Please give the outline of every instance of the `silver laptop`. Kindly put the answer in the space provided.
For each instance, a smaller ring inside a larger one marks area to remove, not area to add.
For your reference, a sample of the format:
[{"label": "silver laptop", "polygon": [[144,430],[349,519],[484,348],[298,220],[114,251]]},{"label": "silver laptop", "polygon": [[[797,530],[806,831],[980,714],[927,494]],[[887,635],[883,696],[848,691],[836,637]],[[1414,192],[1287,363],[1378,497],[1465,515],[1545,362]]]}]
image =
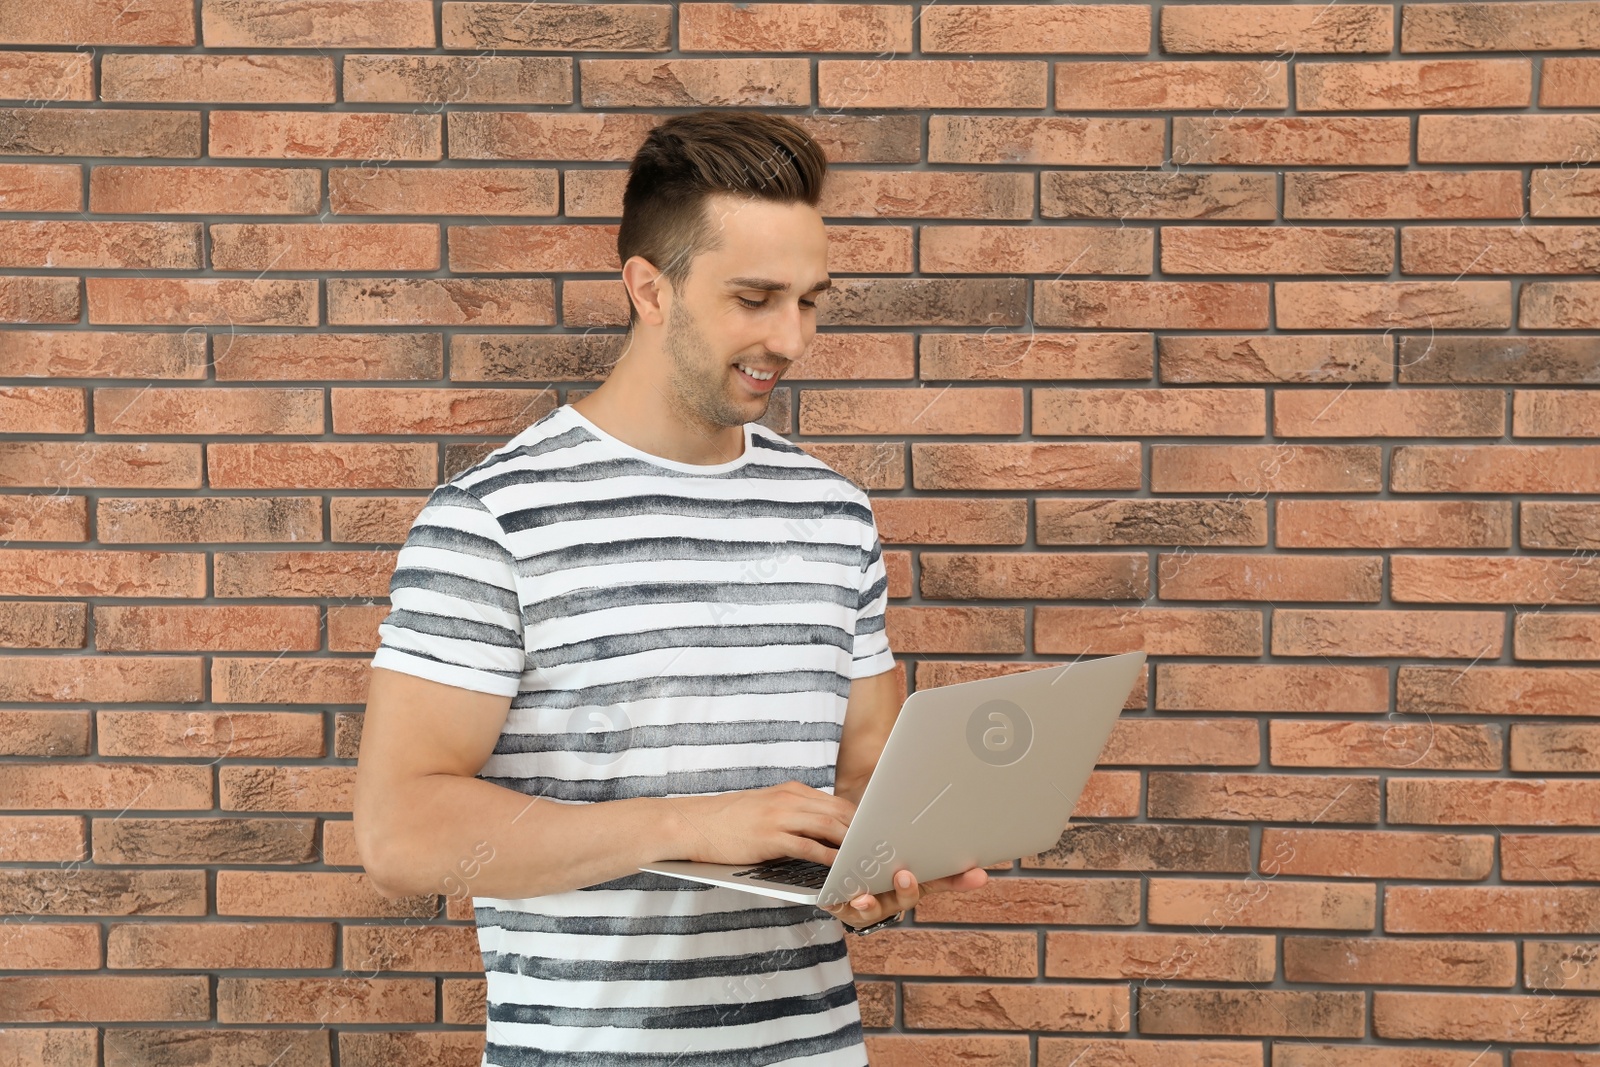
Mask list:
[{"label": "silver laptop", "polygon": [[1048,850],[1057,842],[1143,668],[1146,652],[1137,651],[912,692],[904,703],[831,866],[794,858],[739,865],[667,860],[638,869],[803,903],[834,906],[866,893],[892,890],[892,875],[904,866],[922,882]]}]

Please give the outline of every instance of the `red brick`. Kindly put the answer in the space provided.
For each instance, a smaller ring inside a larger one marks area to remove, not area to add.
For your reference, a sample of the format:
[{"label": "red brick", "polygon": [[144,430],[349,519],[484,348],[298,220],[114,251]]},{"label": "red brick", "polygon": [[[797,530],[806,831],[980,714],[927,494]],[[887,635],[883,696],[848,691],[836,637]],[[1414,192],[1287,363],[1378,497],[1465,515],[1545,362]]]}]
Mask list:
[{"label": "red brick", "polygon": [[1600,725],[1567,724],[1547,725],[1515,724],[1510,729],[1510,769],[1514,772],[1531,773],[1600,772]]},{"label": "red brick", "polygon": [[1569,992],[1600,989],[1600,960],[1591,944],[1552,941],[1542,942],[1529,941],[1525,943],[1524,983],[1531,989],[1544,989]]},{"label": "red brick", "polygon": [[221,915],[292,917],[432,917],[438,910],[438,894],[432,894],[394,899],[385,898],[376,891],[366,873],[307,871],[263,871],[221,870],[216,872],[216,914]]},{"label": "red brick", "polygon": [[114,969],[324,969],[334,966],[334,923],[242,923],[226,922],[180,923],[139,922],[112,924],[107,939],[107,966]]},{"label": "red brick", "polygon": [[[321,381],[333,379],[425,379],[442,377],[443,345],[439,334],[371,333],[318,333],[235,334],[215,357],[215,372],[218,380],[288,379]],[[320,505],[313,513],[316,531],[321,532]],[[204,540],[243,540],[242,534]],[[296,532],[288,539],[316,539]],[[461,361],[458,357],[454,370],[461,371]]]},{"label": "red brick", "polygon": [[1151,489],[1156,492],[1342,492],[1374,491],[1381,486],[1381,450],[1378,446],[1360,445],[1282,444],[1151,444]]},{"label": "red brick", "polygon": [[1347,1044],[1337,1045],[1295,1041],[1276,1043],[1272,1054],[1272,1067],[1491,1067],[1504,1064],[1503,1056],[1490,1056],[1482,1049],[1449,1049],[1440,1047],[1370,1046]]},{"label": "red brick", "polygon": [[1273,433],[1280,437],[1501,437],[1505,432],[1505,398],[1502,390],[1449,388],[1431,389],[1421,388],[1345,389],[1278,389],[1274,397]]},{"label": "red brick", "polygon": [[977,444],[914,442],[911,447],[913,483],[917,489],[1101,489],[1136,488],[1140,485],[1139,448],[1137,442],[1075,443],[1028,442]]},{"label": "red brick", "polygon": [[1523,833],[1501,832],[1500,837],[1501,878],[1507,881],[1600,881],[1600,836],[1589,830],[1572,833]]},{"label": "red brick", "polygon": [[[96,606],[96,647],[102,651],[241,650],[313,651],[321,646],[315,605],[249,606],[128,606]],[[103,739],[110,730],[144,729],[166,755],[218,755],[227,751],[263,752],[270,755],[319,755],[320,732],[309,717],[268,713],[174,713],[138,712],[112,720],[102,711],[100,725]],[[302,506],[316,502],[300,498],[301,508],[240,508],[197,515],[192,511],[177,518],[202,536],[188,538],[194,541],[248,540],[233,523],[257,518],[281,526],[285,541],[292,541],[297,528],[313,522],[320,533],[320,508]],[[103,541],[172,541],[173,521],[156,509],[140,512],[136,503],[164,503],[157,498],[101,499],[98,516]],[[262,499],[231,498],[244,505],[263,503]],[[120,740],[115,745],[124,749],[144,742]],[[139,754],[123,750],[116,755]]]},{"label": "red brick", "polygon": [[[1154,365],[1153,346],[1149,335],[1080,332],[1007,334],[986,332],[982,334],[923,334],[917,339],[918,377],[924,381],[940,379],[977,380],[1037,379],[1150,379]],[[818,335],[804,361],[815,359],[815,350],[829,335]],[[925,231],[922,236],[924,249],[932,231]]]},{"label": "red brick", "polygon": [[1429,280],[1372,282],[1350,281],[1284,281],[1275,283],[1278,327],[1285,329],[1428,328],[1496,329],[1511,326],[1510,282]]},{"label": "red brick", "polygon": [[1600,999],[1575,996],[1530,996],[1526,994],[1443,994],[1379,991],[1373,997],[1372,1031],[1380,1038],[1519,1043],[1558,1043],[1593,1044],[1600,1041]]},{"label": "red brick", "polygon": [[1174,116],[1172,158],[1175,163],[1193,165],[1339,166],[1362,165],[1404,165],[1410,162],[1410,119],[1406,117],[1276,117],[1252,116],[1198,117]]},{"label": "red brick", "polygon": [[210,228],[212,268],[224,271],[262,271],[437,270],[440,265],[439,226],[431,223],[377,224],[320,222],[315,224],[212,224]]},{"label": "red brick", "polygon": [[317,388],[203,388],[103,387],[95,391],[94,407],[95,431],[104,434],[138,434],[165,433],[221,435],[232,434],[319,434],[324,431],[322,390]]},{"label": "red brick", "polygon": [[954,1067],[959,1064],[979,1062],[997,1067],[1027,1067],[1030,1061],[1029,1038],[1025,1035],[1001,1036],[931,1036],[900,1034],[867,1034],[865,1038],[866,1049],[874,1064],[880,1064],[884,1067]]},{"label": "red brick", "polygon": [[187,324],[241,326],[260,325],[317,326],[317,281],[308,279],[234,279],[90,277],[86,281],[91,324],[182,325]]},{"label": "red brick", "polygon": [[1517,826],[1595,826],[1600,819],[1600,779],[1442,779],[1406,777],[1387,780],[1387,817],[1391,823]]},{"label": "red brick", "polygon": [[1389,720],[1380,722],[1324,722],[1277,720],[1270,724],[1270,752],[1272,765],[1311,767],[1381,767],[1419,769],[1498,770],[1504,765],[1503,735],[1498,727],[1435,723],[1430,718],[1423,722]]},{"label": "red brick", "polygon": [[340,1031],[337,1037],[341,1067],[392,1067],[397,1064],[424,1063],[438,1067],[477,1067],[481,1063],[486,1033],[482,1029],[475,1031],[446,1030],[442,1031]]},{"label": "red brick", "polygon": [[1246,872],[1249,868],[1249,830],[1245,827],[1186,824],[1117,823],[1089,824],[1067,826],[1055,847],[1037,855],[1020,857],[1023,870],[1035,868],[1081,870],[1186,871]]},{"label": "red brick", "polygon": [[1035,501],[1037,544],[1243,545],[1263,547],[1266,543],[1266,508],[1265,501],[1209,498],[1189,499],[1069,499],[1043,498]]},{"label": "red brick", "polygon": [[817,105],[828,109],[873,108],[1001,108],[1044,109],[1048,87],[1047,64],[1043,61],[874,59],[870,60],[819,60],[817,64]]},{"label": "red brick", "polygon": [[346,812],[350,810],[355,768],[339,766],[292,766],[224,766],[219,770],[220,806],[223,810],[272,811],[329,811]]},{"label": "red brick", "polygon": [[[1582,167],[1568,167],[1564,164],[1556,168],[1532,168],[1529,201],[1531,214],[1535,217],[1589,217],[1593,214],[1590,206],[1597,187],[1596,183],[1597,175]],[[1548,87],[1551,83],[1551,64],[1560,60],[1546,60],[1541,86]]]},{"label": "red brick", "polygon": [[1038,605],[1035,610],[1035,650],[1042,653],[1097,655],[1116,654],[1141,649],[1152,655],[1194,655],[1259,657],[1262,653],[1262,613],[1254,609],[1193,609],[1150,607],[1073,607]]},{"label": "red brick", "polygon": [[135,46],[194,45],[196,41],[193,3],[189,0],[139,0],[136,18],[125,0],[59,0],[47,5],[10,5],[0,18],[0,42],[11,44],[131,45]]},{"label": "red brick", "polygon": [[1047,977],[1101,979],[1133,978],[1194,981],[1272,982],[1276,971],[1275,939],[1265,935],[1211,935],[1199,940],[1191,934],[1049,931],[1046,935],[1045,973]]},{"label": "red brick", "polygon": [[1378,557],[1315,555],[1268,555],[1232,553],[1161,553],[1158,557],[1158,593],[1165,600],[1374,601],[1381,599],[1381,561]]},{"label": "red brick", "polygon": [[79,756],[88,754],[88,713],[76,711],[36,710],[0,710],[0,754],[11,756]]},{"label": "red brick", "polygon": [[207,47],[342,48],[368,46],[391,48],[433,48],[436,44],[430,0],[303,0],[288,9],[272,0],[203,0],[202,15],[204,43]]},{"label": "red brick", "polygon": [[1481,115],[1423,115],[1418,117],[1416,160],[1418,164],[1462,162],[1479,163],[1571,163],[1593,150],[1587,148],[1591,124],[1588,116],[1576,114]]},{"label": "red brick", "polygon": [[1023,544],[1026,539],[1026,508],[1016,508],[1016,502],[997,499],[975,499],[941,498],[942,507],[931,507],[928,500],[880,498],[874,501],[874,510],[882,538],[887,543]]},{"label": "red brick", "polygon": [[1140,1034],[1218,1034],[1276,1036],[1301,1040],[1310,1037],[1362,1038],[1366,1028],[1364,992],[1179,988],[1142,989],[1140,993]]},{"label": "red brick", "polygon": [[1303,63],[1296,65],[1296,105],[1298,111],[1405,110],[1448,108],[1527,108],[1532,102],[1532,60],[1526,59],[1463,60],[1439,59],[1408,61],[1382,60],[1365,62]]},{"label": "red brick", "polygon": [[370,925],[366,926],[345,926],[343,933],[343,966],[348,971],[374,974],[381,972],[482,972],[483,966],[476,930],[468,926],[419,926]]},{"label": "red brick", "polygon": [[1600,888],[1536,886],[1525,887],[1392,885],[1385,889],[1385,931],[1409,933],[1466,932],[1477,934],[1523,933],[1594,934],[1600,931]]},{"label": "red brick", "polygon": [[170,810],[209,807],[212,802],[211,777],[206,767],[188,765],[121,763],[57,763],[51,765],[18,763],[9,767],[0,786],[0,807],[17,810],[47,810],[59,807],[117,810],[133,807],[151,810]]},{"label": "red brick", "polygon": [[555,215],[557,211],[557,171],[545,168],[453,168],[442,170],[403,167],[361,168],[332,167],[328,173],[330,206],[333,213],[419,215]]},{"label": "red brick", "polygon": [[[1268,174],[1168,172],[1144,169],[1135,171],[1046,171],[1040,174],[1041,217],[1048,218],[1167,219],[1271,219],[1277,216],[1275,183]],[[1142,154],[1149,135],[1160,132],[1139,127],[1140,119],[1078,119],[1078,123],[1101,123],[1105,126],[1083,126],[1076,152],[1072,127],[1043,127],[1041,134],[1056,134],[1055,157],[1030,161],[1050,163],[1105,163],[1099,156]],[[1035,150],[1020,143],[1027,131],[1021,119],[1009,121],[1018,125],[1016,140],[1001,140],[1004,129],[953,127],[963,138],[955,143],[964,147],[983,130],[990,135],[977,143],[988,147],[993,162],[1013,162],[1012,156],[1034,156]],[[930,126],[930,155],[935,143],[931,134],[940,127]]]},{"label": "red brick", "polygon": [[101,99],[125,101],[233,103],[331,103],[335,100],[333,60],[327,56],[119,54],[111,53],[102,58]]},{"label": "red brick", "polygon": [[1268,315],[1268,284],[1262,283],[1150,281],[1051,280],[1034,282],[1035,318],[1040,325],[1100,328],[1164,329],[1265,329]]},{"label": "red brick", "polygon": [[259,819],[202,817],[190,819],[135,818],[121,816],[94,819],[94,858],[97,863],[126,864],[149,864],[240,863],[262,864],[309,863],[318,859],[314,843],[314,821],[310,819]]},{"label": "red brick", "polygon": [[930,396],[928,390],[884,388],[808,389],[802,394],[800,412],[801,432],[809,435],[876,433],[938,434],[1019,434],[1022,429],[1022,393],[1021,389],[947,387]]},{"label": "red brick", "polygon": [[1529,282],[1522,286],[1517,323],[1524,328],[1543,329],[1588,329],[1600,324],[1600,287],[1586,281],[1564,282]]},{"label": "red brick", "polygon": [[[794,53],[811,52],[910,52],[913,18],[910,8],[890,5],[820,5],[800,3],[770,3],[755,5],[728,3],[683,3],[678,5],[679,49],[685,52],[739,52],[750,51]],[[924,52],[938,51],[929,47],[929,23],[924,15],[922,28]]]},{"label": "red brick", "polygon": [[[457,112],[449,114],[450,151],[452,159],[581,160],[629,161],[651,128],[660,123],[656,116],[624,113],[552,113],[507,111]],[[518,3],[516,10],[528,11],[551,8],[554,4],[542,3],[535,7]],[[643,5],[626,5],[634,9]]]},{"label": "red brick", "polygon": [[921,44],[923,53],[1144,53],[1148,47],[1151,26],[1149,9],[1141,6],[1074,4],[1039,6],[1019,4],[974,5],[968,4],[939,4],[919,11]]},{"label": "red brick", "polygon": [[[49,487],[55,489],[71,486],[166,488],[197,488],[200,484],[201,447],[189,444],[36,442],[10,446],[0,442],[0,456],[4,456],[4,465],[0,465],[0,485]],[[195,570],[192,576],[203,591],[203,567]]]},{"label": "red brick", "polygon": [[581,103],[586,108],[638,107],[797,107],[811,105],[810,60],[795,58],[661,59],[579,59]]},{"label": "red brick", "polygon": [[1185,818],[1311,822],[1320,821],[1377,823],[1379,816],[1379,780],[1377,776],[1239,773],[1211,773],[1150,771],[1147,813],[1150,818]]},{"label": "red brick", "polygon": [[192,1064],[196,1067],[223,1067],[227,1064],[266,1064],[272,1067],[327,1067],[331,1064],[330,1031],[273,1029],[231,1030],[200,1028],[175,1028],[147,1029],[119,1027],[106,1029],[104,1043],[104,1067],[161,1067],[174,1063]]},{"label": "red brick", "polygon": [[77,387],[25,386],[0,386],[0,432],[19,433],[83,434],[87,428],[85,389]]},{"label": "red brick", "polygon": [[[1122,1040],[1095,1038],[1073,1038],[1042,1036],[1038,1039],[1038,1067],[1070,1067],[1081,1062],[1083,1067],[1115,1065],[1122,1067],[1160,1067],[1174,1063],[1182,1063],[1197,1067],[1263,1067],[1261,1043],[1213,1040],[1191,1041],[1153,1039],[1142,1035],[1136,1039]],[[1278,1043],[1275,1048],[1300,1047],[1301,1041],[1290,1044]]]},{"label": "red brick", "polygon": [[0,1021],[28,1023],[165,1021],[205,1021],[209,1014],[208,977],[197,975],[151,977],[115,975],[57,975],[46,977],[0,977]]},{"label": "red brick", "polygon": [[[72,277],[56,277],[0,276],[0,322],[25,323],[76,323],[80,317],[81,304],[79,279]],[[1,479],[0,484],[16,484]]]},{"label": "red brick", "polygon": [[1593,107],[1600,103],[1600,57],[1549,57],[1542,61],[1540,96],[1538,103],[1541,108],[1560,107]]},{"label": "red brick", "polygon": [[1147,914],[1150,924],[1188,926],[1194,928],[1267,927],[1279,929],[1320,928],[1368,930],[1375,926],[1377,886],[1335,882],[1281,881],[1260,878],[1243,880],[1152,878],[1149,883]]},{"label": "red brick", "polygon": [[564,271],[614,271],[619,269],[616,250],[617,225],[460,225],[448,227],[449,267],[454,272],[542,273]]},{"label": "red brick", "polygon": [[0,155],[32,155],[196,157],[200,156],[201,126],[199,111],[27,107],[23,108],[0,108]]},{"label": "red brick", "polygon": [[[1551,501],[1524,501],[1521,505],[1522,526],[1520,544],[1527,548],[1588,549],[1600,547],[1600,538],[1595,537],[1596,520],[1600,513],[1600,508],[1591,503]],[[1570,575],[1577,575],[1577,569],[1587,565],[1586,555],[1583,563],[1565,566]]]},{"label": "red brick", "polygon": [[89,194],[90,210],[97,213],[180,214],[315,214],[320,198],[320,172],[313,168],[292,167],[135,166],[103,165],[91,169]]},{"label": "red brick", "polygon": [[1510,548],[1511,505],[1509,501],[1469,501],[1391,500],[1387,501],[1282,499],[1275,502],[1278,546],[1291,548]]},{"label": "red brick", "polygon": [[1299,712],[1372,712],[1388,710],[1388,669],[1382,666],[1262,665],[1183,663],[1161,663],[1156,666],[1157,709],[1203,711],[1273,711],[1281,709]]},{"label": "red brick", "polygon": [[935,226],[924,230],[916,264],[927,274],[988,274],[1005,270],[1019,274],[1055,274],[1069,269],[1076,274],[1119,274],[1148,275],[1155,266],[1155,235],[1153,230],[1082,226],[1019,227],[1015,226]]},{"label": "red brick", "polygon": [[1212,338],[1179,335],[1160,338],[1162,353],[1162,381],[1188,385],[1194,382],[1387,382],[1394,377],[1394,341],[1380,336],[1352,336],[1343,333],[1326,336],[1225,336]]},{"label": "red brick", "polygon": [[[546,278],[383,278],[379,279],[329,279],[327,283],[328,321],[330,325],[553,325],[555,320],[553,282]],[[569,291],[575,283],[568,280],[566,287]]]},{"label": "red brick", "polygon": [[910,928],[886,930],[866,938],[850,938],[845,941],[853,971],[858,975],[952,976],[1033,978],[1038,976],[1037,936],[1033,931],[997,932],[974,930],[925,930]]},{"label": "red brick", "polygon": [[439,447],[434,443],[374,443],[306,442],[279,446],[270,444],[207,445],[207,475],[210,486],[224,488],[425,488],[436,475]]},{"label": "red brick", "polygon": [[1011,599],[1025,596],[1032,599],[1119,599],[1148,596],[1149,583],[1147,556],[1141,553],[1033,553],[967,554],[924,551],[921,555],[921,595],[926,599]]},{"label": "red brick", "polygon": [[1035,435],[1133,435],[1260,436],[1265,433],[1265,391],[1249,389],[1113,389],[1101,388],[1067,389],[1036,388],[1032,394],[1032,426]]},{"label": "red brick", "polygon": [[367,166],[384,165],[397,160],[436,160],[441,158],[441,117],[417,113],[295,112],[253,111],[227,109],[210,112],[208,150],[213,158],[246,158],[255,157],[293,159],[318,158],[360,160]]},{"label": "red brick", "polygon": [[104,916],[113,915],[202,915],[206,913],[206,871],[198,870],[137,871],[99,869],[76,865],[47,868],[0,868],[0,907],[6,914],[39,916],[58,915]]},{"label": "red brick", "polygon": [[1396,556],[1391,559],[1391,597],[1397,601],[1532,603],[1539,606],[1564,603],[1593,604],[1600,601],[1600,566],[1592,566],[1589,557],[1580,560],[1543,557],[1433,556]]},{"label": "red brick", "polygon": [[1388,657],[1496,659],[1504,648],[1505,620],[1503,613],[1490,611],[1358,610],[1280,608],[1273,612],[1272,654],[1294,656],[1375,656]]},{"label": "red brick", "polygon": [[1518,218],[1523,213],[1522,188],[1517,171],[1428,172],[1326,171],[1285,172],[1284,219],[1417,219]]},{"label": "red brick", "polygon": [[1600,36],[1585,17],[1589,5],[1527,4],[1500,2],[1457,2],[1404,8],[1401,24],[1401,48],[1402,52],[1500,50],[1508,48],[1537,50],[1600,48]]},{"label": "red brick", "polygon": [[1405,985],[1511,987],[1516,983],[1517,944],[1509,941],[1497,942],[1379,938],[1289,937],[1284,937],[1284,968],[1286,981],[1367,985]]},{"label": "red brick", "polygon": [[156,270],[195,269],[200,266],[200,224],[196,222],[83,222],[54,219],[47,221],[0,221],[0,267],[113,267]]},{"label": "red brick", "polygon": [[80,816],[42,816],[2,815],[0,819],[0,862],[68,862],[86,858],[86,820]]},{"label": "red brick", "polygon": [[353,102],[389,102],[447,104],[571,104],[574,98],[571,61],[564,56],[550,57],[394,55],[346,55],[343,65],[344,99]]},{"label": "red brick", "polygon": [[1139,883],[1134,879],[1049,877],[1045,878],[1006,877],[992,878],[983,887],[969,892],[926,895],[917,905],[915,913],[919,921],[958,923],[1018,923],[1034,925],[1135,925],[1139,917]]},{"label": "red brick", "polygon": [[1561,274],[1590,273],[1600,244],[1600,226],[1452,226],[1401,227],[1401,270],[1406,273],[1490,274],[1519,273]]},{"label": "red brick", "polygon": [[443,7],[443,47],[448,48],[476,48],[512,51],[521,48],[541,50],[667,51],[672,9],[669,5],[627,4],[623,5],[499,2],[468,0]]},{"label": "red brick", "polygon": [[[1494,840],[1493,836],[1386,830],[1373,831],[1264,827],[1261,840],[1262,870],[1272,877],[1280,873],[1312,877],[1429,879],[1479,881],[1489,876],[1493,864]],[[1274,721],[1273,727],[1286,724]]]},{"label": "red brick", "polygon": [[434,1022],[435,981],[431,978],[362,978],[342,976],[329,978],[313,977],[273,978],[222,977],[217,980],[217,1021],[223,1023],[317,1023],[321,1024]]},{"label": "red brick", "polygon": [[1514,617],[1514,658],[1518,660],[1600,660],[1600,613],[1545,612],[1536,610],[1516,613]]},{"label": "red brick", "polygon": [[1513,433],[1517,436],[1550,437],[1600,437],[1600,406],[1593,395],[1584,390],[1533,390],[1513,389]]},{"label": "red brick", "polygon": [[0,164],[0,212],[30,212],[79,211],[82,207],[81,179],[82,167],[77,164]]},{"label": "red brick", "polygon": [[1288,105],[1287,63],[1277,60],[1245,61],[1143,61],[1123,59],[1114,61],[1088,62],[1059,61],[1054,64],[1055,108],[1062,110],[1200,110],[1285,109]]},{"label": "red brick", "polygon": [[1587,716],[1592,714],[1590,698],[1600,671],[1590,668],[1538,667],[1485,665],[1466,669],[1401,665],[1397,672],[1397,702],[1399,711],[1414,713],[1565,716]]},{"label": "red brick", "polygon": [[1160,38],[1163,51],[1181,53],[1197,52],[1299,54],[1358,52],[1388,53],[1393,49],[1392,8],[1389,4],[1348,4],[1314,9],[1298,4],[1212,4],[1161,8]]},{"label": "red brick", "polygon": [[[817,209],[827,218],[936,218],[1029,219],[1033,212],[1033,187],[1024,175],[1012,173],[851,170],[831,172]],[[1055,270],[1042,265],[1055,257],[1066,263],[1076,236],[1057,231],[1054,243],[1051,231],[1002,226],[982,227],[925,227],[922,270],[952,273],[965,269],[991,273],[995,268],[980,265],[993,255],[1020,256],[1023,263],[1038,263],[1034,268],[1010,264],[1006,270]],[[1122,248],[1144,244],[1147,237],[1129,231],[1126,239],[1116,244]],[[1083,269],[1103,267],[1112,260],[1103,257]],[[963,269],[961,262],[975,263]]]},{"label": "red brick", "polygon": [[7,969],[12,970],[95,970],[100,968],[102,959],[99,924],[93,923],[16,922],[12,921],[0,942],[6,951]]},{"label": "red brick", "polygon": [[1393,235],[1389,229],[1372,227],[1303,227],[1281,226],[1167,226],[1161,228],[1163,273],[1196,274],[1388,274],[1393,268]]},{"label": "red brick", "polygon": [[70,100],[94,100],[92,54],[85,52],[8,51],[0,54],[0,98],[26,101],[35,105]]},{"label": "red brick", "polygon": [[1129,1018],[1130,996],[1126,988],[1097,985],[1063,985],[1035,986],[966,984],[921,982],[905,984],[903,1014],[908,1027],[964,1028],[968,1029],[1048,1031],[1078,1030],[1091,1031],[1126,1031]]},{"label": "red brick", "polygon": [[60,1028],[34,1028],[0,1030],[0,1056],[21,1067],[26,1064],[32,1067],[76,1067],[95,1062],[99,1053],[96,1029]]}]

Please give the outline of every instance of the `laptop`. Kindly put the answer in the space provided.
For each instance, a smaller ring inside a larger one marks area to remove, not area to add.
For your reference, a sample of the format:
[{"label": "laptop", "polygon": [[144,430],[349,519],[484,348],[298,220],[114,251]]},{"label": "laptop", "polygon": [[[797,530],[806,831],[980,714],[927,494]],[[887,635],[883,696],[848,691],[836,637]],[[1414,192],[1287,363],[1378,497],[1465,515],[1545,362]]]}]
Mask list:
[{"label": "laptop", "polygon": [[792,857],[740,865],[665,860],[638,870],[755,893],[797,903],[835,906],[862,894],[890,891],[894,873],[904,866],[922,882],[1048,850],[1056,844],[1142,670],[1147,655],[1141,650],[916,691],[904,702],[831,866]]}]

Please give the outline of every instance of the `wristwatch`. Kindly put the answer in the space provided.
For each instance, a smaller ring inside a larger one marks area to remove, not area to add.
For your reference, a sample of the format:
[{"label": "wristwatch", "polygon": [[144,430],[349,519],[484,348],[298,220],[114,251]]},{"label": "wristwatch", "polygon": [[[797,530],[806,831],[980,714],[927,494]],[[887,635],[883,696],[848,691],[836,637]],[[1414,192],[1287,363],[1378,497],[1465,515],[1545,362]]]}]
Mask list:
[{"label": "wristwatch", "polygon": [[904,919],[904,912],[902,911],[871,924],[863,927],[848,927],[855,935],[866,935],[876,930],[899,923]]}]

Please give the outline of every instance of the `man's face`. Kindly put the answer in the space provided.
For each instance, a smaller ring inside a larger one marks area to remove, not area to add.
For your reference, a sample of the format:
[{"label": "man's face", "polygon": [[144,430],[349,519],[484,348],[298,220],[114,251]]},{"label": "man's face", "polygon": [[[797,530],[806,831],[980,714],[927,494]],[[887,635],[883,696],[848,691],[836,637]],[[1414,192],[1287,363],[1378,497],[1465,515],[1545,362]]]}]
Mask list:
[{"label": "man's face", "polygon": [[[738,426],[765,416],[776,381],[807,349],[815,333],[818,285],[827,281],[825,228],[819,211],[805,204],[781,204],[715,195],[707,201],[707,214],[722,247],[696,256],[682,290],[673,290],[667,307],[664,347],[671,361],[670,382],[677,399],[699,418],[721,426]],[[777,375],[769,382],[759,382],[741,371],[740,366]]]}]

